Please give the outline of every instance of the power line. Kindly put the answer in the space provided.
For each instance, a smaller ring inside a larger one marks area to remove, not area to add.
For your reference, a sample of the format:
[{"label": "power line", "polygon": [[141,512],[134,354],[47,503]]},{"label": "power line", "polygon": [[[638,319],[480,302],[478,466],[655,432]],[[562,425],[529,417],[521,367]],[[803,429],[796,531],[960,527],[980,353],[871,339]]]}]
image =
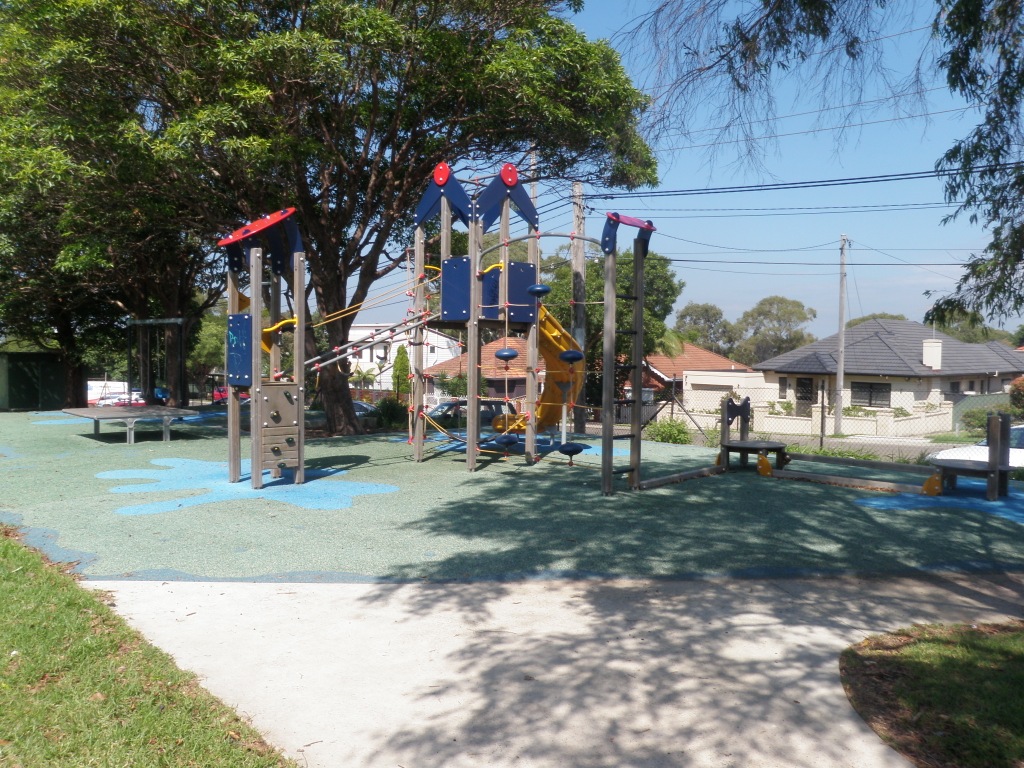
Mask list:
[{"label": "power line", "polygon": [[[724,187],[697,188],[640,192],[607,193],[588,196],[593,200],[639,199],[748,192],[759,192],[806,189],[826,187],[914,180],[945,177],[960,173],[960,169],[950,169],[886,174],[793,182],[784,182]],[[975,173],[989,171],[1018,169],[1024,166],[1024,162],[1015,162],[989,165],[973,169]]]}]

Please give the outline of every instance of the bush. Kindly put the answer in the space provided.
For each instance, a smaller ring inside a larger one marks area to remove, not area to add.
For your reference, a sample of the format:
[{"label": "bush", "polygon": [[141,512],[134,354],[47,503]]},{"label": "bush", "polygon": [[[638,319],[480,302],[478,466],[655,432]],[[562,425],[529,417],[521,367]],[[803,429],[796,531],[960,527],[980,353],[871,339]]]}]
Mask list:
[{"label": "bush", "polygon": [[902,407],[893,407],[894,416],[898,418],[903,418],[908,417],[912,415],[910,411]]},{"label": "bush", "polygon": [[689,429],[685,422],[675,419],[670,419],[652,422],[644,429],[644,437],[649,440],[677,444],[691,444],[692,440]]},{"label": "bush", "polygon": [[387,428],[403,427],[407,425],[408,421],[408,408],[395,397],[388,396],[375,403],[380,413],[381,426]]},{"label": "bush", "polygon": [[844,416],[857,417],[864,417],[869,415],[869,412],[862,406],[854,405],[845,407],[841,410]]},{"label": "bush", "polygon": [[1012,410],[1012,415],[1018,418],[1024,415],[1024,376],[1020,376],[1012,381],[1009,389],[1010,403]]},{"label": "bush", "polygon": [[968,410],[964,412],[961,417],[961,423],[968,432],[982,434],[986,433],[987,427],[987,419],[989,410],[982,408]]},{"label": "bush", "polygon": [[785,415],[789,416],[793,415],[795,407],[793,402],[788,400],[784,400],[780,401],[769,401],[768,406],[770,415]]}]

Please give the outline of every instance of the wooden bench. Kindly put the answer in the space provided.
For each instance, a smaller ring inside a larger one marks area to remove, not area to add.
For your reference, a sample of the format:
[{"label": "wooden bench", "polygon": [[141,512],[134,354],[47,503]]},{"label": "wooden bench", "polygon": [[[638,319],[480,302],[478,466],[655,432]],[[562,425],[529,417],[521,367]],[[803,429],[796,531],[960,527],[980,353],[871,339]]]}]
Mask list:
[{"label": "wooden bench", "polygon": [[1008,495],[1008,484],[1010,471],[1014,468],[1005,464],[1001,465],[988,462],[975,460],[930,458],[929,462],[939,470],[943,491],[950,491],[956,489],[958,475],[982,477],[987,478],[987,487],[986,496],[989,501],[996,501],[999,497]]},{"label": "wooden bench", "polygon": [[172,407],[147,405],[134,407],[129,406],[74,408],[62,410],[66,414],[93,420],[93,435],[100,435],[100,422],[107,421],[124,423],[127,428],[127,444],[135,444],[135,426],[137,421],[163,421],[163,441],[170,441],[170,424],[173,420],[188,416],[198,415],[197,411]]}]

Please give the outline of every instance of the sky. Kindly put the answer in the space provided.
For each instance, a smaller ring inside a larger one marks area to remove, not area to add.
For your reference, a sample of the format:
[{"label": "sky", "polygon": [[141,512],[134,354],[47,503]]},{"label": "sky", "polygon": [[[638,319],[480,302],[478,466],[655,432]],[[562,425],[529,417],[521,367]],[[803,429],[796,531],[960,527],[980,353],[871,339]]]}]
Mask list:
[{"label": "sky", "polygon": [[[669,135],[656,146],[661,182],[650,196],[596,199],[604,190],[588,190],[586,234],[599,239],[606,212],[613,211],[653,221],[657,229],[650,241],[650,250],[668,258],[686,285],[676,305],[676,311],[689,302],[716,304],[731,322],[772,294],[798,300],[817,314],[806,329],[819,338],[838,332],[840,241],[846,235],[847,293],[845,320],[882,311],[920,321],[936,298],[952,291],[970,254],[980,251],[988,241],[984,229],[963,217],[943,226],[942,219],[954,210],[944,199],[942,181],[934,176],[913,180],[789,190],[675,195],[673,191],[840,179],[931,171],[940,155],[969,131],[978,114],[955,102],[937,80],[927,94],[927,106],[898,121],[886,107],[867,111],[842,132],[833,129],[847,120],[840,112],[821,112],[817,98],[803,98],[800,88],[781,92],[776,112],[781,116],[771,132],[777,137],[766,144],[761,169],[740,162],[739,145],[718,145],[712,157],[699,133],[684,141]],[[626,5],[605,0],[592,0],[573,21],[590,39],[614,39],[624,20],[645,9],[644,1]],[[572,231],[569,183],[545,190],[538,203],[543,233]],[[900,20],[888,45],[897,69],[919,51],[928,18]],[[378,321],[401,317],[405,309],[400,301],[362,312],[359,320]],[[641,55],[623,59],[636,84],[650,81],[649,65]],[[375,293],[380,297],[397,288],[403,277],[396,274],[383,280]],[[620,250],[630,246],[630,232],[620,227]],[[1002,326],[1013,331],[1022,321],[1011,317]],[[557,240],[542,240],[544,253],[554,250]],[[495,158],[495,172],[507,159]],[[709,115],[707,128],[718,126]]]}]

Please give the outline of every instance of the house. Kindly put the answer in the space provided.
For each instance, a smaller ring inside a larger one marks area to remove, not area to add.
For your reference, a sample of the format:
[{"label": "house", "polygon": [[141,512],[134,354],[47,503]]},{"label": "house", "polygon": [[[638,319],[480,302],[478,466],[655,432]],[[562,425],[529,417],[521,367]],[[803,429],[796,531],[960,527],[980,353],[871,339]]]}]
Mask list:
[{"label": "house", "polygon": [[[508,397],[512,399],[520,399],[526,397],[527,351],[527,339],[518,337],[508,337],[489,342],[481,347],[481,375],[487,390],[486,395],[492,397]],[[426,390],[427,401],[432,404],[443,398],[443,394],[436,385],[437,377],[446,376],[450,378],[467,376],[468,352],[424,368],[424,373],[427,377]],[[506,362],[497,358],[495,354],[498,350],[506,348],[515,349],[518,353],[515,358]],[[543,357],[539,355],[536,368],[539,386],[543,386],[546,371]]]},{"label": "house", "polygon": [[666,391],[671,392],[680,403],[717,408],[723,396],[733,393],[749,396],[754,391],[762,391],[765,385],[763,374],[745,365],[691,343],[685,343],[678,355],[652,354],[645,358],[644,388],[650,388],[656,393]]},{"label": "house", "polygon": [[[414,331],[406,328],[395,331],[390,330],[393,323],[380,323],[356,323],[351,327],[348,339],[352,342],[364,341],[365,345],[358,345],[350,357],[352,371],[372,374],[374,378],[372,388],[387,391],[393,391],[392,370],[398,347],[405,347],[411,363],[412,357],[411,343]],[[425,331],[424,348],[424,369],[449,360],[456,356],[461,349],[460,342],[455,338],[428,327]]]},{"label": "house", "polygon": [[[953,427],[950,416],[953,404],[969,395],[1005,392],[1012,380],[1024,372],[1024,354],[996,341],[980,344],[962,342],[915,321],[873,319],[846,329],[842,404],[867,411],[884,411],[901,418],[931,414],[944,417],[931,419],[934,423],[914,431],[923,434]],[[756,364],[752,368],[764,373],[766,384],[774,389],[778,405],[796,417],[813,419],[821,405],[831,406],[836,385],[838,338],[837,334]]]},{"label": "house", "polygon": [[[684,407],[708,408],[715,413],[719,413],[721,398],[731,392],[762,392],[764,387],[763,374],[735,361],[688,343],[677,356],[653,354],[644,359],[644,399],[653,400],[661,393],[675,394],[676,402]],[[522,338],[505,338],[484,345],[481,352],[481,372],[487,386],[487,394],[491,396],[517,398],[525,397],[526,375],[526,340]],[[467,357],[463,355],[427,369],[426,375],[436,377],[442,374],[453,376],[465,375]],[[518,355],[506,364],[494,355],[501,348],[517,349]],[[538,356],[538,381],[542,389],[545,376],[544,357]],[[428,381],[427,388],[428,396],[432,391],[432,382]],[[625,396],[630,398],[630,388],[627,383]]]}]

